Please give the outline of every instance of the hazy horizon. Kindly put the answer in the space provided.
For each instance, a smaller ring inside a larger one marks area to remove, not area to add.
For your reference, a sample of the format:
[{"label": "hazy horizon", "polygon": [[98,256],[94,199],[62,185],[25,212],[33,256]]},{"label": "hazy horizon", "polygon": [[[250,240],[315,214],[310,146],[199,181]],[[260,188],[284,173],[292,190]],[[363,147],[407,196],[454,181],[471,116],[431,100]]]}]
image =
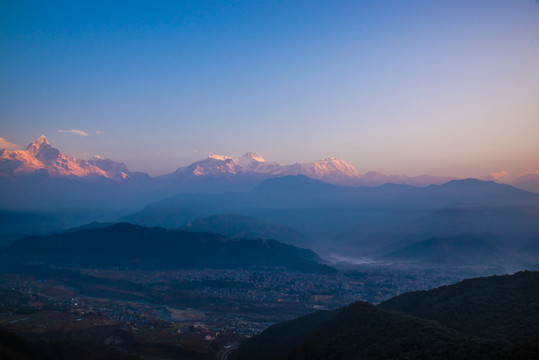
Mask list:
[{"label": "hazy horizon", "polygon": [[348,0],[120,1],[0,1],[0,353],[14,359],[189,360],[260,360],[388,358],[447,359],[528,359],[539,351],[539,66],[539,0]]},{"label": "hazy horizon", "polygon": [[61,152],[85,159],[98,155],[125,163],[129,169],[159,176],[206,157],[210,153],[239,157],[249,150],[278,163],[310,162],[333,156],[352,164],[362,174],[371,171],[412,176],[423,175],[483,178],[489,174],[505,171],[514,176],[527,171],[538,171],[539,94],[539,7],[537,1],[478,1],[442,2],[420,1],[330,2],[294,1],[262,3],[242,2],[213,4],[194,2],[147,4],[143,2],[75,4],[69,3],[3,3],[0,7],[0,77],[0,138],[23,147],[43,133]]}]

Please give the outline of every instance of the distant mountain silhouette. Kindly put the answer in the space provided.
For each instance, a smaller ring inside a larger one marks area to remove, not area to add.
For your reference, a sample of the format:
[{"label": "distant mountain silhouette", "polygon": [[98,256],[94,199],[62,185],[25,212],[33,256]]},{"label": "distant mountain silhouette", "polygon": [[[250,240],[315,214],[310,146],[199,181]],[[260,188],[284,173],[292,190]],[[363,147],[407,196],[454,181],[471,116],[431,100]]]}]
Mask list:
[{"label": "distant mountain silhouette", "polygon": [[231,214],[246,216],[292,228],[311,238],[319,251],[335,252],[339,251],[359,255],[384,249],[374,254],[381,255],[433,237],[453,237],[462,234],[473,234],[482,238],[500,238],[500,243],[494,244],[504,251],[515,252],[533,236],[539,235],[539,194],[523,191],[510,186],[471,179],[451,181],[445,184],[419,188],[406,185],[387,184],[377,187],[345,187],[328,184],[303,176],[286,176],[266,180],[247,193],[197,194],[183,194],[150,204],[143,210],[127,217],[126,221],[148,226],[178,227],[201,218],[214,215]]},{"label": "distant mountain silhouette", "polygon": [[259,335],[244,342],[231,358],[235,360],[253,359],[268,360],[309,359],[313,360],[340,359],[498,359],[506,358],[517,359],[535,358],[539,353],[539,310],[536,305],[539,298],[539,272],[523,272],[512,275],[498,276],[466,280],[456,284],[427,291],[421,291],[404,294],[375,306],[364,302],[357,302],[338,311],[317,312],[297,319],[271,326]]},{"label": "distant mountain silhouette", "polygon": [[482,238],[471,236],[461,235],[461,236],[450,238],[433,238],[423,241],[415,243],[404,248],[385,255],[383,259],[409,262],[417,264],[436,265],[465,266],[502,266],[511,268],[519,263],[520,267],[528,266],[523,260],[514,257],[506,253]]},{"label": "distant mountain silhouette", "polygon": [[272,239],[295,245],[305,245],[309,242],[306,236],[288,227],[259,220],[247,216],[231,214],[233,215],[215,215],[195,220],[181,227],[182,230],[198,232],[208,232],[225,235],[236,238],[249,238]]},{"label": "distant mountain silhouette", "polygon": [[319,192],[326,193],[336,191],[343,188],[301,175],[289,175],[267,180],[256,186],[251,192],[254,194],[271,194],[273,195],[281,193],[288,193],[290,192],[311,195],[315,194]]},{"label": "distant mountain silhouette", "polygon": [[470,178],[471,179],[453,180],[440,185],[431,185],[426,188],[426,194],[447,197],[455,196],[453,202],[479,202],[492,204],[501,203],[518,203],[527,202],[530,197],[530,193],[506,184],[501,184],[491,181],[486,181]]},{"label": "distant mountain silhouette", "polygon": [[19,238],[33,234],[39,234],[57,232],[62,230],[64,226],[61,220],[51,215],[46,215],[28,212],[0,211],[0,248],[8,247],[15,240]]},{"label": "distant mountain silhouette", "polygon": [[[375,235],[383,240],[386,245],[380,248],[377,254],[381,255],[396,251],[410,245],[433,237],[452,238],[465,234],[478,238],[484,239],[504,251],[532,262],[539,260],[539,247],[531,245],[537,242],[539,231],[539,208],[525,205],[493,206],[481,204],[458,204],[433,212],[416,220],[379,230]],[[352,230],[343,240],[353,238],[356,233],[355,239],[371,236],[373,234],[362,234]],[[525,249],[524,245],[529,245]]]},{"label": "distant mountain silhouette", "polygon": [[320,258],[310,250],[298,248],[272,240],[234,239],[221,235],[168,230],[161,228],[147,228],[125,223],[120,223],[107,227],[69,232],[41,237],[30,237],[18,240],[5,251],[5,255],[19,260],[54,265],[110,268],[114,267],[140,269],[227,268],[266,267],[283,267],[295,270],[321,272],[333,272],[333,269],[320,264]]},{"label": "distant mountain silhouette", "polygon": [[109,227],[114,225],[117,223],[109,222],[111,223],[106,223],[94,221],[90,223],[86,224],[66,230],[66,232],[74,232],[86,230],[96,229]]}]

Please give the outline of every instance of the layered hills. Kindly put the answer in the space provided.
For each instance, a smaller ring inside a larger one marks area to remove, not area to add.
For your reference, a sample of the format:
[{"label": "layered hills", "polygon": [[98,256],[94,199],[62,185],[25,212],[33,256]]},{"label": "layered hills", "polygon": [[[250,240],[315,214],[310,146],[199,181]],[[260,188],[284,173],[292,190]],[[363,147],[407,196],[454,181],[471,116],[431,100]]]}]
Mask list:
[{"label": "layered hills", "polygon": [[[147,226],[179,227],[209,216],[239,215],[287,227],[304,234],[311,239],[311,247],[326,253],[344,252],[348,255],[379,257],[398,251],[414,244],[434,238],[445,239],[462,237],[460,242],[451,241],[452,252],[443,248],[441,243],[417,245],[415,260],[422,258],[428,261],[430,250],[438,249],[447,253],[446,264],[490,265],[507,267],[511,263],[510,269],[522,269],[523,263],[516,258],[523,257],[531,264],[539,261],[539,254],[533,245],[539,237],[539,195],[506,185],[472,179],[456,180],[440,185],[418,188],[406,185],[386,185],[378,187],[343,187],[325,183],[302,176],[286,176],[264,181],[249,192],[212,194],[183,194],[150,204],[145,209],[130,216],[125,220]],[[247,232],[249,225],[243,224],[234,231],[240,232],[241,226]],[[402,253],[400,259],[411,260],[410,256]],[[462,258],[471,248],[466,261]],[[460,261],[456,248],[462,254]]]},{"label": "layered hills", "polygon": [[[124,164],[97,157],[90,160],[80,160],[62,153],[51,145],[45,137],[40,137],[24,150],[1,150],[0,155],[0,210],[0,223],[5,224],[0,231],[0,246],[6,246],[24,234],[50,233],[96,221],[109,222],[125,221],[141,225],[220,233],[227,236],[280,240],[298,246],[311,248],[320,253],[372,258],[379,261],[401,261],[426,264],[435,257],[445,265],[464,264],[468,266],[501,266],[510,271],[529,268],[539,261],[539,194],[521,190],[509,185],[473,179],[454,180],[422,187],[411,186],[409,181],[374,173],[361,175],[350,165],[340,159],[330,158],[314,162],[284,165],[266,160],[256,153],[248,153],[239,158],[211,154],[207,158],[163,176],[152,178],[144,174],[130,172]],[[394,183],[377,186],[355,186],[363,184],[375,185],[388,179]],[[452,240],[459,237],[469,239],[457,244]],[[422,178],[429,184],[442,179]],[[526,177],[531,178],[536,175],[530,172]]]}]

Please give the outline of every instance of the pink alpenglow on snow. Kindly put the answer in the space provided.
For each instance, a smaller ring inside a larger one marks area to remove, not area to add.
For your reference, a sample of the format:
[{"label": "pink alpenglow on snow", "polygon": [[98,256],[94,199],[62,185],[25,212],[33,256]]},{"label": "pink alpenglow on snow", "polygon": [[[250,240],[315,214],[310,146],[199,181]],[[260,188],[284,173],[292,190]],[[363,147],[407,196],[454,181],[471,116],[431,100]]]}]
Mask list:
[{"label": "pink alpenglow on snow", "polygon": [[89,160],[77,159],[72,156],[63,154],[57,149],[50,145],[45,136],[41,135],[38,139],[29,144],[25,150],[0,150],[0,173],[8,175],[18,175],[34,173],[39,170],[45,170],[49,176],[56,177],[83,177],[96,176],[119,180],[129,177],[129,172],[124,164],[119,163],[97,156],[93,159]]}]

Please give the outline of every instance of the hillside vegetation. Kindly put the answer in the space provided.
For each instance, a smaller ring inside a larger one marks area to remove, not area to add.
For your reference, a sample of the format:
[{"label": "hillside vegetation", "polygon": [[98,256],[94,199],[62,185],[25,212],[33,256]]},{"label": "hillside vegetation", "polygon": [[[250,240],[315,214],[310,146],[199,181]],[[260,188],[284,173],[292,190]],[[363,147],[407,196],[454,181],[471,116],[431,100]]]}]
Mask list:
[{"label": "hillside vegetation", "polygon": [[[365,302],[357,302],[339,310],[315,313],[296,320],[272,326],[261,334],[241,345],[235,356],[235,360],[252,359],[278,360],[379,359],[531,359],[539,357],[539,272],[522,272],[518,274],[466,280],[457,284],[426,291],[407,293],[389,300],[376,306]],[[304,336],[292,337],[293,332]]]}]

